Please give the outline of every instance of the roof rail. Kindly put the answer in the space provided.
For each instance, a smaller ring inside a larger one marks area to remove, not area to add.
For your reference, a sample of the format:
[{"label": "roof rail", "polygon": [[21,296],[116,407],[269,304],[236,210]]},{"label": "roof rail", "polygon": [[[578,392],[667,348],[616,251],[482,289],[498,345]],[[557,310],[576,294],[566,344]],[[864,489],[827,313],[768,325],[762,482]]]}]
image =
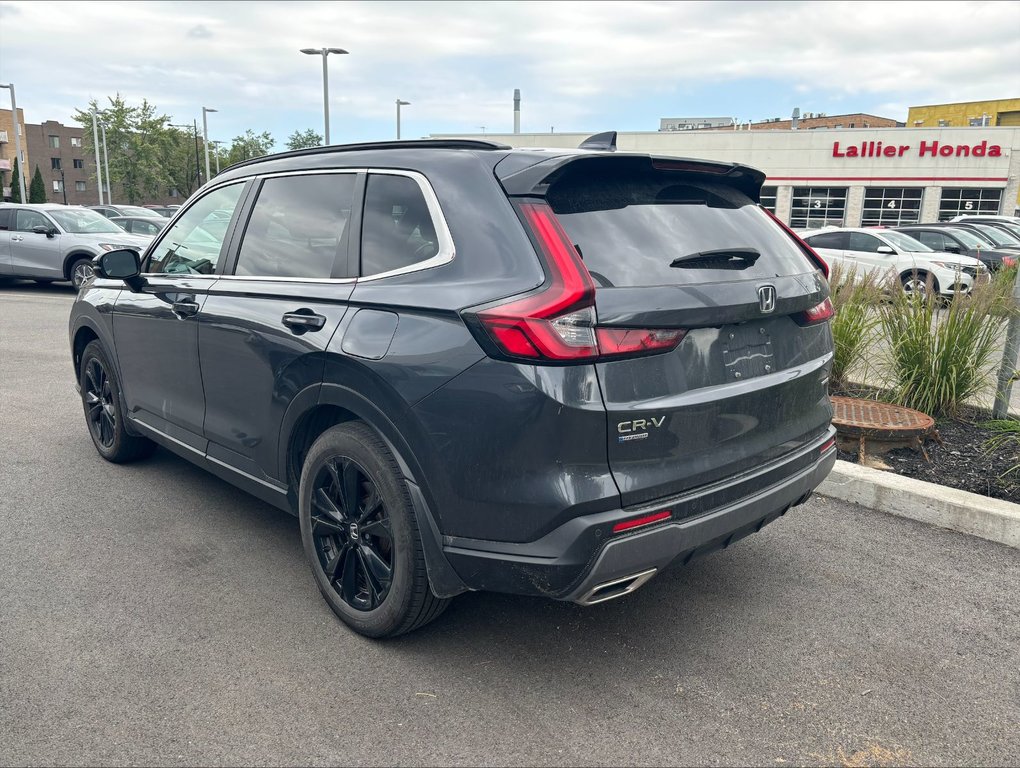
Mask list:
[{"label": "roof rail", "polygon": [[252,158],[229,166],[225,171],[270,159],[280,159],[327,153],[368,150],[413,149],[427,148],[432,149],[502,150],[513,148],[508,145],[496,142],[472,139],[422,139],[418,140],[407,140],[368,142],[338,145],[319,146]]}]

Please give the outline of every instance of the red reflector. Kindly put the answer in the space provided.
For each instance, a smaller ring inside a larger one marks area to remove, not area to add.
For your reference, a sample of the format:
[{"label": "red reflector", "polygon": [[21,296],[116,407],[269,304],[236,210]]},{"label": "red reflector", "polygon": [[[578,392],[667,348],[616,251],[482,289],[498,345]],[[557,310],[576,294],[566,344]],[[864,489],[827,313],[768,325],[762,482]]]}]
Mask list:
[{"label": "red reflector", "polygon": [[803,325],[810,325],[820,323],[830,319],[834,316],[834,310],[830,298],[826,298],[824,301],[812,308],[800,314],[797,318],[799,323]]},{"label": "red reflector", "polygon": [[681,329],[663,330],[629,329],[617,329],[602,327],[596,329],[598,345],[602,358],[620,355],[635,356],[644,353],[653,353],[666,351],[676,348],[684,337],[687,331]]},{"label": "red reflector", "polygon": [[827,442],[822,445],[820,449],[820,453],[823,454],[830,450],[831,448],[835,446],[835,438],[830,438]]},{"label": "red reflector", "polygon": [[633,529],[644,526],[670,518],[672,514],[670,509],[622,522],[618,523],[613,526],[612,532],[617,533]]},{"label": "red reflector", "polygon": [[1008,267],[1012,267],[1017,264],[1017,260],[1013,258],[1009,257],[1003,257],[1002,262],[1004,266]]}]

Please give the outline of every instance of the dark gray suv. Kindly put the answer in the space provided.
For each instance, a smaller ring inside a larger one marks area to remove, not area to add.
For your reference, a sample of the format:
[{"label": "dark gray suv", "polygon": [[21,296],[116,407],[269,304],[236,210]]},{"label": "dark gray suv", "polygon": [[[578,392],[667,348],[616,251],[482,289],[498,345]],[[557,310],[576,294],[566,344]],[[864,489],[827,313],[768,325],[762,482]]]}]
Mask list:
[{"label": "dark gray suv", "polygon": [[667,566],[727,546],[805,501],[836,461],[827,384],[832,351],[826,264],[756,203],[764,174],[741,165],[592,150],[519,150],[478,140],[426,140],[319,148],[272,156],[233,166],[200,191],[143,253],[115,250],[96,259],[97,278],[81,290],[70,317],[70,342],[88,428],[100,455],[117,463],[145,457],[157,443],[297,517],[316,583],[333,611],[357,632],[376,637],[405,633],[435,618],[452,597],[467,590],[493,590],[594,604],[630,593]]}]

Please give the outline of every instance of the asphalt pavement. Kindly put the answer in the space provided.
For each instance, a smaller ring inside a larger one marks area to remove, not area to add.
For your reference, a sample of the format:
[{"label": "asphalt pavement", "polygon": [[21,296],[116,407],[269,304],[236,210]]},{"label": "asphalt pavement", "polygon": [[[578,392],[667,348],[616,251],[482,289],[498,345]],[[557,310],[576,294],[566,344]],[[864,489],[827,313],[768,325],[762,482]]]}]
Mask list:
[{"label": "asphalt pavement", "polygon": [[72,380],[66,323],[73,294],[64,287],[0,283],[0,764],[321,765],[827,764],[1005,765],[1020,760],[1020,550],[832,500],[815,499],[733,548],[661,575],[631,597],[590,608],[521,597],[477,593],[461,596],[436,623],[395,641],[370,641],[345,630],[320,598],[302,552],[297,521],[163,450],[145,463],[117,467],[100,460],[90,441]]}]

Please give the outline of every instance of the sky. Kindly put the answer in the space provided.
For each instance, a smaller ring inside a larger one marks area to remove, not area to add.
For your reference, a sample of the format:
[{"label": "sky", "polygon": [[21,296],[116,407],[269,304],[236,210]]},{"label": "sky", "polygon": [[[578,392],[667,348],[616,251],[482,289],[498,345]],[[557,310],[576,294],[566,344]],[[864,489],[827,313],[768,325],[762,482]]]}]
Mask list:
[{"label": "sky", "polygon": [[[538,2],[101,2],[0,2],[0,83],[14,82],[19,104],[31,124],[51,119],[69,124],[75,110],[118,93],[133,105],[146,99],[179,124],[201,118],[203,106],[219,110],[209,116],[209,139],[227,141],[249,128],[272,133],[279,151],[294,130],[323,129],[321,57],[300,54],[299,48],[340,47],[350,54],[329,56],[331,143],[394,138],[396,99],[402,99],[402,136],[415,139],[434,133],[511,132],[513,88],[522,89],[522,132],[655,131],[661,117],[726,116],[745,121],[789,116],[793,109],[831,114],[862,112],[904,120],[910,105],[1020,97],[1020,2]],[[9,107],[5,90],[0,92],[0,106]]]}]

